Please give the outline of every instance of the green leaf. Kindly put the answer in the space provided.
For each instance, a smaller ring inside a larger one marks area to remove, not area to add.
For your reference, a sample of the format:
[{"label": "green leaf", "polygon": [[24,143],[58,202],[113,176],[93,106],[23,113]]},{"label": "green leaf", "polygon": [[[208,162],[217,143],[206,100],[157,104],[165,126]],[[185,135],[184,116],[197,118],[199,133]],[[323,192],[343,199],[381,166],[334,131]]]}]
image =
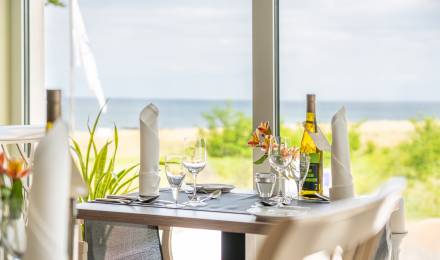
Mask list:
[{"label": "green leaf", "polygon": [[59,0],[47,0],[46,5],[52,5],[58,7],[65,7],[65,4]]},{"label": "green leaf", "polygon": [[95,161],[91,176],[96,176],[97,180],[94,184],[94,198],[95,196],[95,199],[98,194],[98,190],[99,192],[101,182],[105,176],[105,172],[104,170],[107,159],[108,149],[110,142],[107,142],[101,149],[96,158]]},{"label": "green leaf", "polygon": [[73,144],[72,150],[74,151],[80,164],[81,171],[83,179],[87,182],[88,180],[87,172],[86,167],[84,162],[83,157],[79,144],[73,139],[71,139]]},{"label": "green leaf", "polygon": [[139,176],[139,174],[137,174],[133,176],[121,184],[117,186],[116,190],[115,190],[114,194],[119,194],[117,193],[127,185],[130,185],[131,184],[133,180],[137,179]]},{"label": "green leaf", "polygon": [[98,178],[102,175],[105,165],[108,151],[109,142],[107,142],[101,149],[94,161],[94,163],[93,167],[90,177],[92,180],[94,175],[95,176]]},{"label": "green leaf", "polygon": [[13,219],[17,219],[21,215],[23,206],[23,200],[24,202],[23,195],[23,188],[22,181],[19,179],[15,179],[17,180],[13,180],[10,197],[9,201],[9,205],[10,215]]},{"label": "green leaf", "polygon": [[253,162],[255,163],[253,164],[259,165],[263,163],[268,157],[268,155],[266,154],[264,155],[257,160]]},{"label": "green leaf", "polygon": [[109,195],[110,194],[115,194],[117,193],[116,190],[119,186],[118,186],[127,175],[134,169],[138,166],[140,165],[138,164],[136,164],[128,168],[123,170],[124,171],[119,172],[113,180],[114,181],[112,186],[110,189]]},{"label": "green leaf", "polygon": [[87,123],[87,127],[89,131],[90,136],[87,148],[86,157],[86,168],[88,169],[90,158],[90,152],[93,144],[93,147],[95,155],[96,155],[97,151],[96,150],[96,146],[94,140],[94,135],[101,116],[104,108],[107,103],[108,102],[106,102],[103,107],[101,107],[94,121],[92,128],[90,130],[89,123]]}]

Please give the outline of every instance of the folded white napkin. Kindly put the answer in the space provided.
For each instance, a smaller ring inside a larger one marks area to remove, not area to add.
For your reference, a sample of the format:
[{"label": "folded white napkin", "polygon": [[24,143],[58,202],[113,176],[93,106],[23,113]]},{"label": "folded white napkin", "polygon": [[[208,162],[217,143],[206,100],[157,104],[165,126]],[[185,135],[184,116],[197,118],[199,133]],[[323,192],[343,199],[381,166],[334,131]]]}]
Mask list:
[{"label": "folded white napkin", "polygon": [[159,194],[159,185],[160,181],[159,168],[159,134],[158,123],[159,109],[154,104],[150,104],[144,108],[140,114],[140,163],[139,186],[139,191],[140,195],[153,196]]},{"label": "folded white napkin", "polygon": [[345,107],[343,107],[332,117],[332,134],[331,157],[332,182],[332,186],[330,189],[330,196],[331,200],[336,200],[354,197],[354,190],[350,162],[350,150],[348,137],[346,113]]},{"label": "folded white napkin", "polygon": [[29,198],[28,224],[27,231],[27,248],[24,257],[25,260],[62,260],[68,258],[67,244],[68,232],[70,184],[71,159],[69,154],[68,131],[66,126],[63,122],[58,121],[47,135],[39,144],[35,152],[33,171],[33,180]]}]

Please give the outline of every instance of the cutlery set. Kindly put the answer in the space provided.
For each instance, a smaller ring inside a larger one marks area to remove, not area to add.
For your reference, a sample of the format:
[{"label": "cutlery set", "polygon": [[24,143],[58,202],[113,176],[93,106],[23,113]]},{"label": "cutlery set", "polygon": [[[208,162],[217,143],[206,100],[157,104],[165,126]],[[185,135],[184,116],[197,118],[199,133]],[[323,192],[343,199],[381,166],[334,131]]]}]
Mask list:
[{"label": "cutlery set", "polygon": [[[169,204],[173,204],[173,201],[165,200],[159,200],[159,195],[155,196],[145,196],[141,195],[137,196],[129,195],[108,195],[104,198],[97,198],[92,202],[105,203],[111,203],[127,205],[150,205],[163,206]],[[201,197],[200,201],[204,202],[213,199],[219,198],[222,194],[222,190],[216,190],[206,196]]]}]

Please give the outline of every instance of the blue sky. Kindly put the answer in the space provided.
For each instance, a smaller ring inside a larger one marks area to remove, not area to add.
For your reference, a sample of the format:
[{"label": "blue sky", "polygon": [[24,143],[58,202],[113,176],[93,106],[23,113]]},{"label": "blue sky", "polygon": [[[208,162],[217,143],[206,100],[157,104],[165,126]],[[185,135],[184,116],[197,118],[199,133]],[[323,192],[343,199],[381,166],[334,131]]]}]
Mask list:
[{"label": "blue sky", "polygon": [[[314,92],[323,100],[351,100],[374,101],[389,100],[404,101],[415,100],[419,101],[440,100],[440,23],[440,2],[432,0],[379,0],[359,1],[337,0],[281,0],[281,97],[286,100],[303,99],[305,93]],[[145,98],[250,99],[252,79],[251,0],[79,0],[86,24],[92,49],[95,54],[105,94],[110,97]],[[68,58],[67,9],[46,7],[46,81],[48,86],[67,87]],[[90,92],[84,84],[84,80],[79,70],[77,96],[91,96]]]}]

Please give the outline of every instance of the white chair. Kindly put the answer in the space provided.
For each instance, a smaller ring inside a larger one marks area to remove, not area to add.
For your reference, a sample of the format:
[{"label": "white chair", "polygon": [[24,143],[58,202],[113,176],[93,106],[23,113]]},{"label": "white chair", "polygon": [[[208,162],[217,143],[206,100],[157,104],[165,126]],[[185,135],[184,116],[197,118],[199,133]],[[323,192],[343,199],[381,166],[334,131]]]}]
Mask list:
[{"label": "white chair", "polygon": [[389,220],[391,215],[398,207],[406,183],[403,178],[393,178],[382,186],[376,194],[369,196],[343,200],[334,202],[332,206],[325,210],[313,212],[312,214],[300,218],[287,220],[274,227],[264,242],[258,256],[258,260],[291,260],[302,259],[318,252],[325,252],[330,258],[335,259],[335,249],[342,249],[342,259],[373,259],[375,255],[382,231]]},{"label": "white chair", "polygon": [[[0,126],[0,145],[5,154],[7,158],[11,157],[11,152],[9,148],[8,150],[8,145],[13,145],[16,149],[23,160],[25,160],[28,165],[32,165],[31,164],[33,157],[33,153],[36,145],[45,134],[45,130],[44,126],[36,125],[6,125]],[[25,144],[29,145],[30,149],[28,154],[23,150]]]},{"label": "white chair", "polygon": [[[0,147],[6,155],[6,158],[11,158],[14,151],[10,150],[13,148],[17,151],[20,157],[25,161],[27,165],[32,166],[34,151],[39,142],[46,135],[45,127],[41,125],[2,125],[0,128]],[[162,235],[162,241],[161,245],[164,260],[172,260],[171,239],[171,227],[159,227],[163,230]],[[72,174],[72,179],[71,196],[75,198],[82,194],[77,193],[84,193],[80,187],[82,182],[79,174]],[[86,259],[83,253],[87,254],[87,245],[82,242],[82,247],[79,248],[79,253],[72,258]],[[25,152],[24,147],[27,144],[29,149],[27,153]],[[28,193],[28,188],[26,185],[25,189]],[[79,228],[77,233],[75,236],[79,235]],[[76,253],[78,249],[72,249]],[[73,221],[70,225],[75,225]],[[78,241],[74,238],[74,241]],[[27,182],[28,186],[29,182]]]}]

